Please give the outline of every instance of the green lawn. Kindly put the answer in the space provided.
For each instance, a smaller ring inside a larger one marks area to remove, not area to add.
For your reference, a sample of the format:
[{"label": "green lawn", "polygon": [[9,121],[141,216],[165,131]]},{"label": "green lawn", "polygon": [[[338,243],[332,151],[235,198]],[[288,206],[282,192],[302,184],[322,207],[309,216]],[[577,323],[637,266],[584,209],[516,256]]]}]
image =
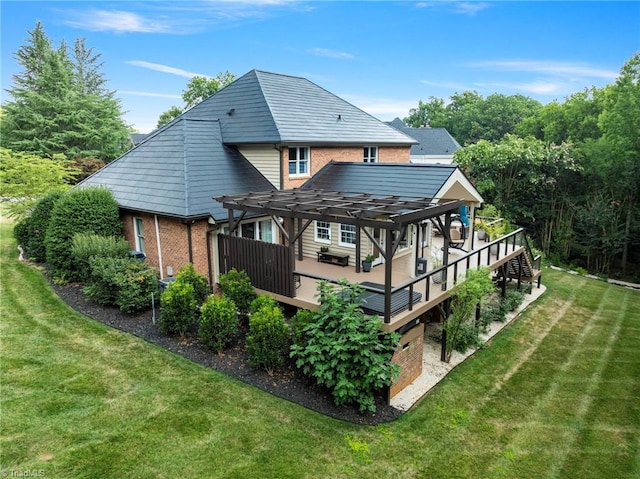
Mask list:
[{"label": "green lawn", "polygon": [[0,224],[1,321],[1,467],[6,477],[34,470],[52,478],[164,478],[187,477],[262,478],[306,477],[403,478],[639,478],[640,470],[640,292],[554,271],[545,272],[546,294],[486,348],[458,367],[415,408],[396,422],[376,427],[355,426],[322,416],[190,362],[136,338],[108,328],[70,310],[53,293],[38,270],[18,262],[8,223]]}]

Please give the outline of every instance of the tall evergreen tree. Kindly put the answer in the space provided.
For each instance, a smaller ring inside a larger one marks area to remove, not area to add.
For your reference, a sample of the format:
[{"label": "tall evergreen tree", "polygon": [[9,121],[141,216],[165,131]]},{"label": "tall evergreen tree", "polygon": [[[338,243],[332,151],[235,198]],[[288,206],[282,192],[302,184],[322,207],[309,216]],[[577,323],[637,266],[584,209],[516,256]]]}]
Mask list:
[{"label": "tall evergreen tree", "polygon": [[57,154],[63,154],[69,158],[92,157],[109,162],[127,149],[128,130],[121,118],[122,114],[118,100],[104,88],[105,79],[101,71],[100,55],[85,45],[84,39],[76,40],[72,57],[70,57],[64,40],[56,50],[46,35],[42,24],[38,22],[24,45],[14,55],[24,70],[13,77],[13,86],[7,90],[13,100],[5,103],[3,109],[0,144],[6,148],[52,158]]}]

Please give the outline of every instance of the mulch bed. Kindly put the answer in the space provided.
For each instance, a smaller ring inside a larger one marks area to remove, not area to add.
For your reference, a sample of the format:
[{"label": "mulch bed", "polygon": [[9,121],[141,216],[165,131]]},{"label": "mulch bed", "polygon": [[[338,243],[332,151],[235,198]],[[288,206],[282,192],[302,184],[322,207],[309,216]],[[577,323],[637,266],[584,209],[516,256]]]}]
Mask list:
[{"label": "mulch bed", "polygon": [[[147,311],[134,316],[122,313],[119,309],[111,307],[102,307],[82,293],[82,285],[77,283],[63,285],[51,284],[57,294],[73,309],[93,319],[112,327],[134,335],[206,367],[214,369],[272,394],[328,416],[356,424],[374,425],[391,421],[399,417],[403,413],[387,404],[381,396],[376,398],[377,413],[360,414],[355,407],[338,407],[334,405],[330,394],[327,390],[316,385],[313,381],[306,377],[292,364],[288,363],[270,376],[265,371],[249,367],[244,348],[244,337],[242,333],[236,344],[225,351],[224,355],[219,356],[200,343],[195,332],[188,333],[184,338],[166,335],[160,332],[158,323],[153,324],[151,311]],[[157,309],[156,317],[160,316]]]}]

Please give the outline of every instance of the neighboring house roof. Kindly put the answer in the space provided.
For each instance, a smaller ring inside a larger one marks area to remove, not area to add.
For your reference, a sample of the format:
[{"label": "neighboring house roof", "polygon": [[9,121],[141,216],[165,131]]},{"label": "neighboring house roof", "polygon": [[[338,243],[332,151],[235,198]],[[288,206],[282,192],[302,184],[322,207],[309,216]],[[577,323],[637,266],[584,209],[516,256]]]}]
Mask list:
[{"label": "neighboring house roof", "polygon": [[387,163],[360,163],[330,162],[301,187],[351,193],[368,193],[378,195],[396,196],[407,199],[424,197],[436,199],[461,199],[478,205],[484,201],[468,179],[455,164],[409,164]]},{"label": "neighboring house roof", "polygon": [[217,222],[227,220],[227,211],[217,202],[211,198],[215,195],[243,193],[249,191],[274,189],[273,185],[236,150],[222,144],[219,121],[213,120],[193,120],[182,117],[166,128],[152,134],[141,144],[80,183],[81,187],[104,186],[110,189],[121,208],[181,218],[196,218],[212,216]]},{"label": "neighboring house roof", "polygon": [[416,143],[414,139],[366,113],[353,105],[304,78],[256,70],[252,70],[184,113],[179,118],[195,118],[219,119],[224,143],[233,145],[271,143],[277,144],[334,145],[369,145],[373,146],[394,145],[410,145]]},{"label": "neighboring house roof", "polygon": [[133,146],[136,146],[144,140],[148,135],[149,134],[132,133],[131,132],[129,136],[131,142]]},{"label": "neighboring house roof", "polygon": [[445,128],[436,128],[426,127],[418,128],[406,126],[402,119],[396,118],[389,125],[406,134],[416,139],[418,143],[411,146],[410,153],[411,157],[421,157],[452,156],[456,150],[462,148],[460,144],[455,140]]}]

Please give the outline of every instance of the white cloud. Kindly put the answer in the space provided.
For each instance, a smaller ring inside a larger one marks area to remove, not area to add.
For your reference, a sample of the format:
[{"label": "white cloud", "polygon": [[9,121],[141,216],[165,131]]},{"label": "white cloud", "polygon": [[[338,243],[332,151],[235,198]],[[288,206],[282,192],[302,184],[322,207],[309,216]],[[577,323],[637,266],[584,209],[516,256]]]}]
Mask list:
[{"label": "white cloud", "polygon": [[144,61],[133,60],[127,61],[125,63],[136,66],[165,73],[171,74],[188,78],[192,78],[196,76],[203,76],[207,78],[211,78],[209,76],[204,74],[191,72],[181,69],[159,64]]},{"label": "white cloud", "polygon": [[367,113],[383,121],[390,121],[397,117],[402,118],[408,115],[411,108],[417,108],[418,104],[418,100],[402,100],[390,98],[367,97],[355,95],[344,94],[339,96]]},{"label": "white cloud", "polygon": [[420,80],[420,83],[433,87],[438,88],[442,88],[450,90],[463,91],[472,90],[476,88],[476,86],[471,86],[456,82],[444,81],[438,81]]},{"label": "white cloud", "polygon": [[108,31],[118,33],[126,33],[130,32],[145,33],[172,33],[173,27],[165,20],[157,20],[144,17],[135,13],[118,10],[111,11],[92,9],[92,10],[68,12],[72,18],[63,22],[66,24],[73,27],[91,31]]},{"label": "white cloud", "polygon": [[307,51],[309,53],[318,56],[333,58],[340,59],[353,59],[356,57],[350,53],[339,51],[322,48],[315,48]]},{"label": "white cloud", "polygon": [[156,93],[150,92],[133,91],[127,90],[118,90],[117,94],[124,95],[136,96],[151,97],[161,98],[176,99],[182,99],[181,95],[173,94]]},{"label": "white cloud", "polygon": [[618,77],[618,72],[595,67],[585,63],[579,63],[548,61],[524,60],[511,60],[507,61],[490,61],[472,62],[465,65],[471,68],[492,69],[500,71],[512,71],[519,72],[540,73],[575,78],[593,78],[614,79]]},{"label": "white cloud", "polygon": [[476,1],[468,1],[446,0],[440,0],[438,1],[428,1],[418,2],[414,5],[418,8],[433,8],[446,9],[452,13],[472,16],[481,11],[490,7],[491,3]]}]

